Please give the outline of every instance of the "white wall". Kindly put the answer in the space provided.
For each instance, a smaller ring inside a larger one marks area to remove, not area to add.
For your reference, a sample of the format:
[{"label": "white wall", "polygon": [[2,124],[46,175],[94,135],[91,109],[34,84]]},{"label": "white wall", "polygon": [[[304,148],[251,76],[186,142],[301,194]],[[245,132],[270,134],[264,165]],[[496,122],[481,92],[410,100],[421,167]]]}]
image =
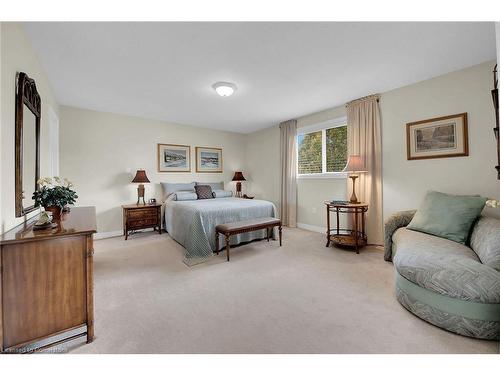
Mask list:
[{"label": "white wall", "polygon": [[[302,225],[315,227],[317,230],[326,231],[326,210],[324,202],[334,199],[346,199],[347,192],[346,177],[342,178],[299,178],[297,183],[298,193],[297,222]],[[346,116],[346,111],[344,106],[335,108],[303,116],[297,119],[297,125],[298,129],[311,125]]]},{"label": "white wall", "polygon": [[[122,229],[122,216],[121,205],[137,202],[137,185],[130,183],[137,169],[144,168],[152,184],[146,184],[146,199],[155,198],[160,202],[162,197],[160,182],[190,182],[194,181],[213,182],[225,181],[227,189],[235,191],[235,183],[230,182],[235,170],[244,170],[244,135],[240,134],[144,119],[129,116],[99,112],[62,106],[60,113],[60,174],[73,182],[79,197],[76,205],[82,206],[89,205],[96,206],[98,232],[114,232]],[[224,173],[157,173],[157,143],[191,145],[192,170],[195,171],[195,146],[219,147],[223,148],[223,161]]]},{"label": "white wall", "polygon": [[[60,174],[74,180],[80,197],[78,205],[97,205],[99,231],[112,231],[121,229],[121,204],[135,201],[136,189],[129,181],[136,168],[146,168],[152,183],[147,188],[147,197],[162,198],[158,181],[219,181],[229,182],[235,169],[243,170],[248,180],[244,185],[244,191],[259,198],[268,199],[279,205],[279,130],[277,126],[246,135],[225,132],[64,107],[60,121]],[[493,131],[494,117],[490,94],[493,61],[382,94],[381,99],[383,155],[384,218],[397,210],[417,207],[426,190],[432,189],[457,193],[476,193],[500,199],[500,187],[493,168],[496,164]],[[22,221],[14,216],[14,127],[15,73],[23,70],[36,80],[42,99],[42,154],[41,175],[50,174],[50,155],[47,116],[50,106],[59,116],[59,110],[46,77],[22,29],[17,23],[4,23],[0,25],[1,92],[0,109],[0,153],[2,157],[0,165],[0,224],[5,231]],[[405,123],[460,112],[468,112],[470,157],[414,161],[406,161]],[[156,143],[191,144],[194,159],[194,146],[198,145],[223,147],[225,174],[198,174],[193,173],[161,174],[156,172]],[[346,197],[346,179],[304,179],[298,181],[298,222],[315,227],[325,227],[323,200]],[[297,118],[299,128],[345,115],[344,106]],[[497,45],[500,44],[500,26],[496,23]],[[499,216],[498,210],[488,213]],[[228,188],[235,190],[231,182]]]},{"label": "white wall", "polygon": [[496,36],[496,40],[497,58],[497,62],[500,62],[500,22],[496,22],[495,24]]},{"label": "white wall", "polygon": [[[383,209],[385,218],[395,211],[418,207],[426,191],[430,189],[459,194],[477,194],[500,199],[500,182],[496,178],[494,166],[496,165],[495,142],[493,133],[494,115],[491,97],[493,61],[479,65],[388,92],[382,94],[380,102],[382,121],[383,174]],[[468,112],[470,157],[467,157],[406,161],[405,123],[462,112]],[[251,180],[248,189],[260,197],[279,203],[279,129],[274,127],[250,134],[247,138],[247,167]],[[323,201],[333,198],[346,198],[346,179],[298,179],[298,223],[323,229],[326,219]],[[298,128],[346,115],[345,107],[339,107],[298,118]],[[500,216],[500,211],[488,209],[484,213],[494,216]]]},{"label": "white wall", "polygon": [[15,101],[16,73],[22,71],[27,73],[29,77],[34,79],[42,101],[41,116],[40,154],[41,158],[40,171],[42,176],[48,174],[50,162],[49,134],[47,116],[49,108],[52,108],[57,116],[59,109],[49,83],[36,55],[21,26],[17,23],[3,22],[1,26],[1,78],[0,87],[1,115],[0,119],[1,123],[0,151],[1,155],[0,169],[1,177],[1,201],[0,228],[3,232],[22,222],[24,218],[15,218],[15,188],[14,181],[15,171],[14,167],[15,163],[14,153],[15,147]]},{"label": "white wall", "polygon": [[[433,190],[457,194],[479,194],[487,197],[500,198],[500,181],[496,179],[495,169],[496,161],[496,144],[493,132],[494,122],[494,112],[491,98],[493,61],[491,61],[409,86],[397,89],[383,94],[380,101],[382,118],[383,180],[383,209],[385,218],[396,211],[418,207],[426,191]],[[406,156],[406,123],[421,120],[458,113],[468,112],[469,146],[469,157],[461,157],[407,161]],[[499,210],[488,210],[489,215],[500,216]]]},{"label": "white wall", "polygon": [[280,178],[280,131],[278,125],[265,129],[249,134],[245,136],[245,151],[246,167],[244,174],[247,181],[243,183],[243,191],[254,197],[272,201],[279,209],[280,193],[280,188],[279,184]]},{"label": "white wall", "polygon": [[[2,164],[3,164],[0,159],[0,233],[4,232],[3,231],[3,222],[2,195],[2,187],[3,183],[2,168]],[[0,91],[1,93],[2,83],[2,71],[1,67],[2,57],[2,22],[0,22]],[[3,129],[2,122],[2,102],[0,98],[0,158],[2,155],[2,127]]]},{"label": "white wall", "polygon": [[[279,126],[257,131],[246,136],[246,156],[247,164],[245,173],[248,180],[245,186],[250,195],[254,195],[259,198],[271,200],[279,207],[280,194],[279,179],[280,170],[279,161],[279,149],[280,145],[279,136]],[[298,204],[297,211],[298,223],[323,231],[326,226],[326,218],[324,201],[334,199],[346,199],[346,178],[308,178],[306,179],[299,179],[297,184]],[[345,107],[339,107],[297,118],[297,125],[298,129],[314,124],[345,116]]]}]

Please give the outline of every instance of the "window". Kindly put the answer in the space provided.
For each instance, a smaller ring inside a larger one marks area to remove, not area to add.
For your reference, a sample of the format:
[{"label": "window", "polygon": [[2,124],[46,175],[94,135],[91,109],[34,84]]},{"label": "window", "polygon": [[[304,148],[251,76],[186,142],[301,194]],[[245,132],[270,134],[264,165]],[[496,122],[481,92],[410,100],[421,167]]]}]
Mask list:
[{"label": "window", "polygon": [[322,131],[321,131],[298,135],[298,173],[303,174],[322,173]]},{"label": "window", "polygon": [[338,126],[340,127],[330,128],[325,130],[326,148],[326,172],[340,172],[346,167],[347,161],[347,126]]},{"label": "window", "polygon": [[314,176],[321,174],[325,176],[334,176],[334,173],[342,172],[346,165],[347,161],[347,127],[345,118],[341,118],[326,123],[318,124],[305,128],[299,129],[297,137],[298,169],[298,175],[303,177]]}]

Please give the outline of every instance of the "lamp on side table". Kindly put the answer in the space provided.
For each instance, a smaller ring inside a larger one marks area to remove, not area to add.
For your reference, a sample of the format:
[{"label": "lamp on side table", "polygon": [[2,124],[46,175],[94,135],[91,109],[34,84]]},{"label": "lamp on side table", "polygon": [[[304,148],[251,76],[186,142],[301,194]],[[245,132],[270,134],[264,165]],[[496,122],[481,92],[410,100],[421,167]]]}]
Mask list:
[{"label": "lamp on side table", "polygon": [[137,204],[139,204],[141,197],[143,200],[143,204],[145,205],[146,203],[144,198],[145,190],[144,183],[149,183],[150,181],[147,176],[145,170],[139,169],[137,171],[132,183],[139,183],[139,185],[137,191],[138,191],[138,195]]},{"label": "lamp on side table", "polygon": [[346,172],[351,172],[348,177],[352,179],[353,187],[352,194],[350,198],[350,204],[356,204],[360,203],[357,198],[355,191],[355,180],[359,177],[359,173],[366,173],[363,158],[359,155],[350,155],[346,166],[344,170]]},{"label": "lamp on side table", "polygon": [[232,181],[236,181],[237,182],[236,187],[236,192],[235,196],[238,197],[242,197],[242,186],[241,181],[246,181],[246,180],[241,171],[237,171],[234,175]]}]

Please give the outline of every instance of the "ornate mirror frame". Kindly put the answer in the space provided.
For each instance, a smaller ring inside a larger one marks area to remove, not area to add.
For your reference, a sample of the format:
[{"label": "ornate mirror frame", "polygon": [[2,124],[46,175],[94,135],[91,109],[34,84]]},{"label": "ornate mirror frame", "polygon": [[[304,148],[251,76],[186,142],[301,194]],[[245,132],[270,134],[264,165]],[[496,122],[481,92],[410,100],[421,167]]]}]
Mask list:
[{"label": "ornate mirror frame", "polygon": [[497,64],[495,64],[493,72],[493,81],[494,87],[491,91],[494,106],[495,114],[495,126],[493,129],[495,136],[496,140],[497,156],[498,165],[495,167],[497,171],[497,177],[500,181],[500,119],[499,106],[498,85]]},{"label": "ornate mirror frame", "polygon": [[37,181],[40,177],[40,130],[41,108],[41,99],[36,88],[35,80],[29,78],[25,72],[17,73],[16,82],[15,124],[15,207],[16,217],[20,217],[38,208],[34,204],[28,207],[23,207],[23,199],[24,195],[23,188],[23,115],[24,105],[32,112],[35,117],[35,136],[36,148],[35,153],[36,157],[35,166],[35,181],[32,182],[35,191],[38,187]]}]

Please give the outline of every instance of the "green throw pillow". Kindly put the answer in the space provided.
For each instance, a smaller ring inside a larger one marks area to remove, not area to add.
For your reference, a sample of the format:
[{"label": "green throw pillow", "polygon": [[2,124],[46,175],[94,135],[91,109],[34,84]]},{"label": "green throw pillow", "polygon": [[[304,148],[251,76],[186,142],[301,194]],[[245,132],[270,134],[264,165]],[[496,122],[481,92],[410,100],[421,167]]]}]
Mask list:
[{"label": "green throw pillow", "polygon": [[484,207],[487,199],[479,196],[464,196],[450,195],[433,191],[428,191],[423,202],[413,218],[407,228],[445,238],[460,243],[465,244],[469,234],[471,227],[480,214]]}]

